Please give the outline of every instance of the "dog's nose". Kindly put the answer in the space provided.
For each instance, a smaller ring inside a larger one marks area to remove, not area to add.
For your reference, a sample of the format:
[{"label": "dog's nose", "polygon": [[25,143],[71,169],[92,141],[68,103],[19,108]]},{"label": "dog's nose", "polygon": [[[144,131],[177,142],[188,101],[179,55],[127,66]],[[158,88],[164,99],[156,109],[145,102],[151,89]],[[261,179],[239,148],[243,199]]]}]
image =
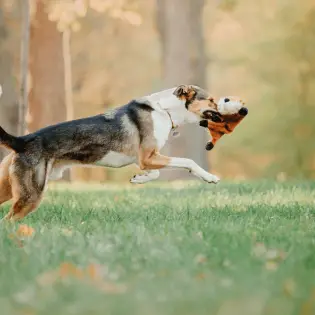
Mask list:
[{"label": "dog's nose", "polygon": [[239,111],[239,114],[242,116],[246,116],[248,113],[248,109],[246,107],[242,107]]},{"label": "dog's nose", "polygon": [[230,99],[229,98],[225,98],[224,101],[226,103],[230,101]]}]

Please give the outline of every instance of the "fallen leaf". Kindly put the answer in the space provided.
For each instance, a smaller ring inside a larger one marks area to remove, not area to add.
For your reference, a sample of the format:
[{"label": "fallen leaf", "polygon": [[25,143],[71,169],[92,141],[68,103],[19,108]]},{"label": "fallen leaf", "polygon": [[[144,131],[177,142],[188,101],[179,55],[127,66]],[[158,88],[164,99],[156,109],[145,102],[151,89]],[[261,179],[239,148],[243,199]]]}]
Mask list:
[{"label": "fallen leaf", "polygon": [[99,265],[93,264],[89,264],[86,270],[86,272],[87,276],[92,280],[98,280],[100,279],[102,274],[101,271],[101,267]]},{"label": "fallen leaf", "polygon": [[74,265],[70,263],[64,263],[60,265],[59,270],[59,276],[62,278],[70,277],[70,276],[78,279],[82,279],[84,276],[84,274],[82,270]]},{"label": "fallen leaf", "polygon": [[125,292],[126,286],[118,284],[113,283],[109,281],[105,281],[102,277],[102,267],[96,264],[92,264],[88,265],[85,269],[83,269],[71,263],[66,262],[61,264],[57,270],[53,271],[46,272],[42,274],[37,277],[37,283],[41,286],[46,286],[55,284],[57,281],[71,279],[75,279],[86,282],[90,285],[92,285],[98,289],[103,292],[112,294],[121,293]]},{"label": "fallen leaf", "polygon": [[35,231],[32,227],[22,224],[24,225],[20,225],[16,233],[18,235],[16,236],[23,237],[28,237],[32,236],[35,232]]}]

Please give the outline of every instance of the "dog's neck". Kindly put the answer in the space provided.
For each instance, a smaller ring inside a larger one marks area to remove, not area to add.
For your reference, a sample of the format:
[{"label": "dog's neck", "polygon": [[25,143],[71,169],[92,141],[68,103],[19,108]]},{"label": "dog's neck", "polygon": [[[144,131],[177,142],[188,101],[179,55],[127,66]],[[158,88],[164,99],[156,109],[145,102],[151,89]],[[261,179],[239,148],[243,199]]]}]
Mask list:
[{"label": "dog's neck", "polygon": [[171,88],[173,89],[164,90],[144,97],[140,99],[149,103],[152,108],[159,111],[163,111],[167,112],[171,120],[174,127],[180,126],[184,124],[197,122],[201,119],[197,115],[187,110],[185,106],[185,101],[180,99],[174,95],[175,88]]}]

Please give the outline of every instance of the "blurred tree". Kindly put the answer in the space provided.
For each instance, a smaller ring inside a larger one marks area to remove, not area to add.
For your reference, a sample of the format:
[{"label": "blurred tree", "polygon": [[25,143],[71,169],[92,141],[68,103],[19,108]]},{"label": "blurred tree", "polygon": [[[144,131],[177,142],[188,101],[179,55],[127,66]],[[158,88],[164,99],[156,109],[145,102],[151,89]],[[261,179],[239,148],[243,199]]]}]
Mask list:
[{"label": "blurred tree", "polygon": [[30,38],[30,60],[29,67],[31,79],[31,83],[29,97],[29,104],[27,121],[28,125],[28,130],[31,132],[48,125],[57,123],[66,120],[65,94],[63,48],[62,34],[58,30],[56,26],[56,22],[49,20],[44,4],[42,0],[34,0],[35,4],[31,27]]},{"label": "blurred tree", "polygon": [[[17,134],[18,116],[18,107],[15,77],[14,74],[14,60],[12,55],[6,44],[7,37],[9,36],[9,31],[6,25],[3,9],[3,2],[0,7],[0,84],[2,85],[3,93],[0,102],[1,103],[0,110],[0,125],[8,131],[14,134]],[[3,158],[7,151],[1,148],[0,154],[0,158]]]},{"label": "blurred tree", "polygon": [[[31,57],[30,62],[30,72],[32,81],[31,90],[29,97],[29,105],[28,120],[29,130],[32,131],[46,125],[56,123],[68,119],[74,119],[74,112],[72,98],[72,78],[70,44],[70,37],[71,31],[78,32],[81,28],[80,18],[85,17],[89,8],[100,13],[105,13],[112,18],[124,21],[132,25],[137,25],[141,24],[141,17],[136,13],[130,10],[125,9],[124,5],[128,1],[100,0],[87,1],[83,0],[33,0],[33,15],[31,33],[30,53]],[[92,170],[84,170],[85,173],[93,173]],[[99,170],[93,172],[99,175]]]},{"label": "blurred tree", "polygon": [[[296,68],[296,79],[297,83],[296,96],[296,104],[298,104],[298,109],[291,125],[287,125],[287,130],[293,130],[291,148],[292,156],[290,161],[285,164],[290,167],[289,175],[301,175],[307,178],[313,177],[315,174],[314,168],[315,146],[314,138],[315,132],[315,126],[314,122],[315,112],[315,95],[314,91],[315,85],[315,56],[314,52],[315,42],[315,9],[314,7],[306,13],[304,17],[295,24],[290,32],[290,34],[285,40],[285,48],[289,54],[292,61]],[[283,162],[288,160],[287,156],[283,156]],[[294,144],[293,149],[292,144]]]},{"label": "blurred tree", "polygon": [[[169,88],[181,84],[194,84],[206,88],[206,70],[207,64],[203,36],[203,14],[204,0],[175,0],[171,1],[163,0],[157,0],[157,24],[161,39],[164,87]],[[196,125],[191,125],[180,128],[181,137],[171,142],[170,146],[166,149],[170,156],[178,156],[191,158],[199,164],[202,168],[208,169],[207,157],[206,152],[204,147],[206,142],[206,132]],[[186,172],[173,171],[167,174],[167,178],[189,178]]]},{"label": "blurred tree", "polygon": [[[267,36],[262,38],[256,45],[254,54],[258,57],[251,63],[262,83],[270,86],[271,94],[263,96],[269,104],[270,118],[264,121],[264,128],[275,135],[268,137],[264,137],[259,145],[266,150],[273,150],[275,154],[275,160],[267,169],[269,173],[274,175],[278,172],[283,172],[289,177],[300,177],[309,178],[315,176],[314,167],[315,144],[314,139],[315,127],[313,118],[315,114],[315,95],[314,91],[315,85],[315,60],[314,56],[315,38],[315,7],[306,0],[300,3],[298,11],[294,1],[289,1],[278,7],[275,13],[275,19],[270,20],[267,15],[263,17],[267,25],[266,30]],[[260,63],[269,55],[268,62]]]},{"label": "blurred tree", "polygon": [[22,25],[20,49],[20,93],[19,98],[18,131],[18,135],[24,135],[26,132],[26,114],[28,107],[28,85],[29,51],[30,29],[30,0],[23,0],[21,5],[22,9],[21,8],[22,14],[22,21],[21,25]]}]

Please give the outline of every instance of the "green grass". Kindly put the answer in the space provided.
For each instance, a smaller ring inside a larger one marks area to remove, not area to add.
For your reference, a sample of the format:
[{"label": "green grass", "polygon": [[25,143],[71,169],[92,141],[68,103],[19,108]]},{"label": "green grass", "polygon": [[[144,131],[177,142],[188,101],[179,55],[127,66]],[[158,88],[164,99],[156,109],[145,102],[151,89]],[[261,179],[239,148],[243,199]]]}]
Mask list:
[{"label": "green grass", "polygon": [[[22,222],[35,229],[33,236],[24,238],[22,247],[12,236],[19,226],[1,224],[0,229],[0,314],[52,314],[56,315],[73,314],[91,315],[106,314],[137,314],[141,315],[174,314],[186,315],[206,314],[229,315],[289,315],[293,314],[310,315],[315,313],[315,184],[308,182],[286,184],[262,182],[250,183],[209,185],[195,184],[185,187],[180,184],[166,185],[147,185],[137,189],[100,187],[93,189],[78,188],[72,191],[62,189],[48,191],[40,209]],[[108,291],[102,291],[96,282],[69,275],[58,278],[54,273],[65,261],[83,269],[92,264],[100,265],[103,274],[99,275],[101,283],[109,285]],[[119,285],[126,287],[124,292],[116,292]],[[9,204],[2,207],[3,214],[8,210]]]}]

